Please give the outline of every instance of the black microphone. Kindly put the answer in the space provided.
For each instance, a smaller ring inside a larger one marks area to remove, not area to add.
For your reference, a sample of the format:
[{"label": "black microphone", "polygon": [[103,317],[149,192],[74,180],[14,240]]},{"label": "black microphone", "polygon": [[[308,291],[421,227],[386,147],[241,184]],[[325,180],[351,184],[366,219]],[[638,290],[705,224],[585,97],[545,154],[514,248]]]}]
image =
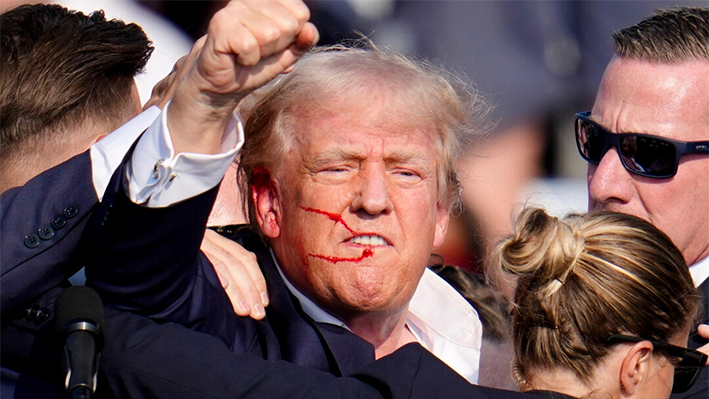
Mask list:
[{"label": "black microphone", "polygon": [[63,360],[65,376],[65,387],[69,396],[76,399],[81,398],[90,398],[96,388],[96,379],[100,354],[104,344],[105,320],[102,302],[98,294],[91,288],[84,286],[73,286],[66,289],[57,299],[55,325],[56,331],[63,344]]}]

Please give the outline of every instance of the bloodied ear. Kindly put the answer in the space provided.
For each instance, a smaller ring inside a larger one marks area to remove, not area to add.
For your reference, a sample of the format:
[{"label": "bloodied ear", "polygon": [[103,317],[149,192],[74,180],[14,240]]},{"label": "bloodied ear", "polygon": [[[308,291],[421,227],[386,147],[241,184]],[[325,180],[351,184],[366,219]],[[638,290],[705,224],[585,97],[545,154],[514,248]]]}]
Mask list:
[{"label": "bloodied ear", "polygon": [[255,214],[256,220],[264,234],[270,238],[275,238],[279,236],[281,230],[280,223],[281,219],[280,208],[280,199],[278,194],[277,185],[273,179],[269,171],[262,166],[253,171],[251,182],[251,194],[253,202],[255,206]]}]

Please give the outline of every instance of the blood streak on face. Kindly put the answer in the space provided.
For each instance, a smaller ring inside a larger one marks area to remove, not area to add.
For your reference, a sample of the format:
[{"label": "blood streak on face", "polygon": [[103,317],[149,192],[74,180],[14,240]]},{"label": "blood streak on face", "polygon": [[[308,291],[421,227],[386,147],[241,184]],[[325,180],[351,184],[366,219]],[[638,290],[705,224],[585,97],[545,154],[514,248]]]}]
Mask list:
[{"label": "blood streak on face", "polygon": [[[325,260],[332,263],[345,262],[352,262],[357,263],[366,258],[372,257],[374,254],[374,250],[370,246],[364,249],[361,256],[354,258],[350,258],[334,257],[316,254],[307,254],[309,256]],[[354,235],[358,235],[358,233],[351,229],[341,217],[342,216],[314,208],[300,206],[302,209],[306,211],[324,215],[335,222],[342,224],[344,228]]]},{"label": "blood streak on face", "polygon": [[321,210],[313,208],[300,206],[303,210],[324,215],[328,217],[329,219],[341,224],[351,233],[354,234],[358,234],[348,226],[342,219],[340,215],[335,214],[331,213]]},{"label": "blood streak on face", "polygon": [[332,263],[345,262],[353,262],[357,263],[362,261],[364,259],[373,256],[374,254],[373,250],[369,247],[364,249],[362,255],[356,258],[349,258],[331,257],[322,255],[314,254],[308,254],[309,256],[325,260]]}]

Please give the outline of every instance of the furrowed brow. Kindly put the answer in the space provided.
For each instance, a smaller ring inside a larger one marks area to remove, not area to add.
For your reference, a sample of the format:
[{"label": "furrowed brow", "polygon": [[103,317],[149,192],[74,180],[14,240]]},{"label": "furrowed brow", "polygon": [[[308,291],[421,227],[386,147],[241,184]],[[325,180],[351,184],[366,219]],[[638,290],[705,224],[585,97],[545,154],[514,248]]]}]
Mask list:
[{"label": "furrowed brow", "polygon": [[429,167],[433,165],[432,160],[425,157],[415,151],[400,150],[387,155],[385,161],[388,166],[397,165],[413,165],[421,167]]},{"label": "furrowed brow", "polygon": [[340,162],[355,161],[361,161],[364,157],[354,152],[340,149],[332,149],[310,156],[304,157],[305,163],[311,167],[315,167],[327,165]]}]

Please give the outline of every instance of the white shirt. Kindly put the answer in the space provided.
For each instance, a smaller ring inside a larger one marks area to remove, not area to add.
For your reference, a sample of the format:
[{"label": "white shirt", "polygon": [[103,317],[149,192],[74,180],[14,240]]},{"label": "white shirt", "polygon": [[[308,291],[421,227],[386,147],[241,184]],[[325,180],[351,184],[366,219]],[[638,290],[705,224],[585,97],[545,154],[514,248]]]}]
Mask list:
[{"label": "white shirt", "polygon": [[[427,267],[411,301],[406,318],[406,325],[419,343],[471,383],[477,384],[479,376],[480,352],[482,340],[482,325],[476,310],[451,286]],[[289,291],[298,299],[304,312],[317,322],[332,324],[348,329],[345,323],[321,308],[294,287],[281,271],[280,265],[271,250],[271,255],[279,273]]]},{"label": "white shirt", "polygon": [[709,256],[708,256],[696,263],[690,266],[689,267],[695,286],[698,287],[709,277]]}]

